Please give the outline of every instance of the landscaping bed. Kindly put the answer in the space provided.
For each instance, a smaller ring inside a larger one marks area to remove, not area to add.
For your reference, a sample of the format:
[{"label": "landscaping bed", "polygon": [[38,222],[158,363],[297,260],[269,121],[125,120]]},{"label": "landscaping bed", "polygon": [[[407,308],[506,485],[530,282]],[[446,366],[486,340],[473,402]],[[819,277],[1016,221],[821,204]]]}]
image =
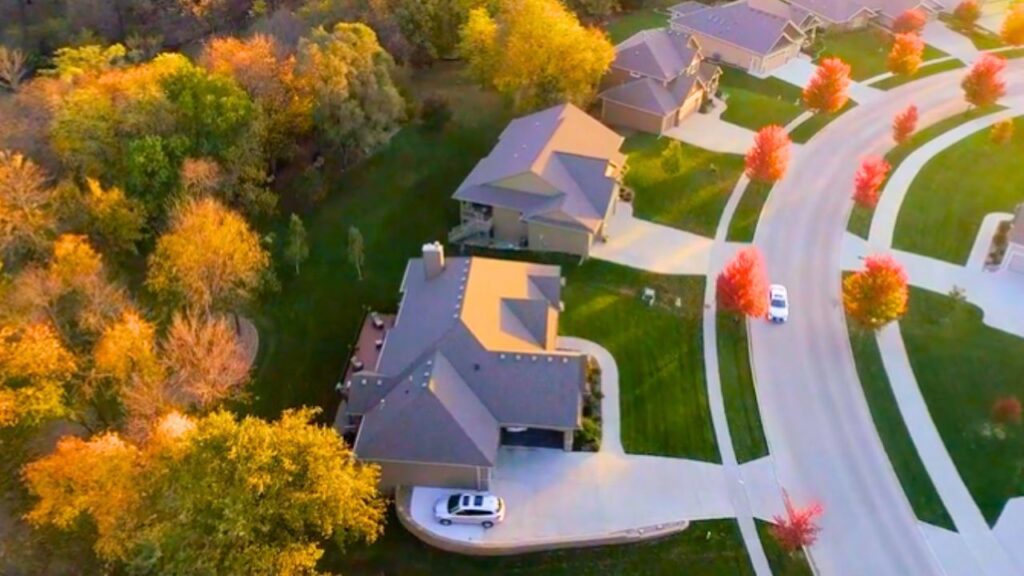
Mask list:
[{"label": "landscaping bed", "polygon": [[870,86],[882,90],[888,90],[929,76],[956,69],[963,68],[964,64],[959,60],[952,59],[922,66],[913,76],[903,76],[895,75],[871,84]]},{"label": "landscaping bed", "polygon": [[747,325],[745,318],[730,314],[719,312],[716,316],[717,345],[719,361],[719,372],[732,441],[738,461],[743,463],[767,456],[769,452],[759,412],[756,392],[749,355]]},{"label": "landscaping bed", "polygon": [[[829,57],[838,57],[851,66],[851,78],[856,81],[867,79],[888,72],[887,59],[892,43],[892,34],[879,28],[868,27],[863,29],[821,34],[811,48],[816,62]],[[924,61],[940,58],[947,54],[927,44],[923,56]]]},{"label": "landscaping bed", "polygon": [[777,78],[771,77],[760,79],[734,68],[723,66],[723,74],[720,80],[720,88],[721,98],[726,101],[727,107],[721,118],[726,121],[755,131],[765,126],[773,124],[784,126],[794,119],[802,112],[801,101],[801,89]]},{"label": "landscaping bed", "polygon": [[645,134],[628,138],[622,151],[628,154],[628,170],[624,183],[635,191],[634,213],[637,217],[709,237],[714,236],[721,214],[736,183],[744,170],[744,159],[739,155],[716,153],[680,142],[679,169],[675,174],[667,174],[662,164],[662,154],[673,140]]}]

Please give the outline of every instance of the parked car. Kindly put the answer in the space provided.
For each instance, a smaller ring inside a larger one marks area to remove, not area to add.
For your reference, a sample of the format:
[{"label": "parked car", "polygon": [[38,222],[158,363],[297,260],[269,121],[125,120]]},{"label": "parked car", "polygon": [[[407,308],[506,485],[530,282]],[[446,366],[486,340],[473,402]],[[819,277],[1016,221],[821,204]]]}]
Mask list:
[{"label": "parked car", "polygon": [[788,320],[789,312],[788,290],[782,285],[774,284],[769,287],[769,309],[768,316],[769,320],[775,323],[783,323]]},{"label": "parked car", "polygon": [[446,498],[439,499],[435,505],[435,516],[440,524],[447,526],[454,523],[463,524],[478,524],[485,528],[490,528],[504,519],[505,513],[505,504],[501,498],[484,492],[462,492],[452,494]]}]

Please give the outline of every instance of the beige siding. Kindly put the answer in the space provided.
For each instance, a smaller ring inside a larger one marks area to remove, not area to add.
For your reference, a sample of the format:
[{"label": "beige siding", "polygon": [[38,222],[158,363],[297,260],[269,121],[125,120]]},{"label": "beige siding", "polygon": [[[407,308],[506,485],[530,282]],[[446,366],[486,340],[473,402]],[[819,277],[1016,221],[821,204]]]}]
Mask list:
[{"label": "beige siding", "polygon": [[391,492],[396,486],[428,486],[458,488],[476,490],[488,490],[490,469],[474,467],[404,462],[374,462],[381,467],[381,478],[379,486],[382,491]]},{"label": "beige siding", "polygon": [[763,61],[761,71],[765,72],[769,72],[783,65],[799,54],[799,45],[795,44],[791,44],[783,49],[766,56]]},{"label": "beige siding", "polygon": [[502,180],[495,181],[493,185],[510,189],[541,194],[555,194],[557,190],[538,176],[529,171],[524,173],[506,178]]},{"label": "beige siding", "polygon": [[661,117],[633,108],[609,101],[603,101],[602,110],[602,121],[608,125],[633,129],[656,134],[660,134],[665,123],[665,118]]},{"label": "beige siding", "polygon": [[695,34],[702,47],[703,55],[710,60],[723,62],[744,69],[749,69],[754,61],[754,55],[747,51],[733,45],[721,41],[715,38],[701,34]]},{"label": "beige siding", "polygon": [[601,89],[603,90],[629,82],[637,79],[637,77],[632,76],[630,72],[622,69],[613,68],[602,78]]},{"label": "beige siding", "polygon": [[685,100],[679,110],[677,118],[677,123],[680,123],[687,117],[698,109],[700,104],[703,99],[703,90],[697,89]]},{"label": "beige siding", "polygon": [[528,222],[529,246],[531,250],[561,252],[585,256],[589,255],[589,251],[592,239],[592,235],[584,231],[543,224],[535,222]]},{"label": "beige siding", "polygon": [[527,228],[526,223],[521,220],[521,213],[511,209],[494,207],[492,219],[494,239],[501,242],[506,242],[514,244],[518,246],[523,238],[527,237]]}]

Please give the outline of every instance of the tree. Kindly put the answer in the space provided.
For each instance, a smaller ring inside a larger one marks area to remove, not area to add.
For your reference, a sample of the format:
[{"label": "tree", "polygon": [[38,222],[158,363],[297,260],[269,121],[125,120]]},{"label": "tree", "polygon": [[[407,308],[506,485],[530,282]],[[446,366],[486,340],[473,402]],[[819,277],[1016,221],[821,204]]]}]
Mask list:
[{"label": "tree", "polygon": [[773,536],[783,550],[791,554],[814,544],[820,531],[817,521],[823,512],[823,507],[817,503],[801,508],[794,505],[788,493],[784,493],[785,516],[773,516],[774,523],[770,529]]},{"label": "tree", "polygon": [[255,115],[255,109],[248,95],[229,77],[208,73],[193,65],[161,78],[161,87],[174,112],[176,131],[187,138],[189,156],[204,156],[223,157],[232,146],[236,144],[245,133]]},{"label": "tree", "polygon": [[380,473],[375,466],[358,463],[334,429],[310,424],[314,411],[286,411],[278,421],[269,422],[248,416],[240,421],[224,411],[195,419],[173,413],[156,422],[139,447],[112,433],[88,439],[64,438],[53,453],[27,465],[23,474],[35,504],[26,517],[31,524],[67,530],[86,519],[94,529],[96,555],[115,566],[141,568],[152,574],[314,574],[324,540],[373,542],[382,531],[386,507],[376,488]]},{"label": "tree", "polygon": [[402,34],[421,59],[451,58],[457,56],[457,48],[459,40],[459,30],[467,21],[470,9],[486,4],[486,0],[388,0],[386,4],[389,12],[395,20]]},{"label": "tree", "polygon": [[962,28],[966,30],[972,30],[981,16],[981,10],[977,0],[962,0],[955,8],[953,12],[953,16],[956,23]]},{"label": "tree", "polygon": [[893,32],[897,34],[911,34],[920,35],[927,22],[927,16],[921,9],[913,8],[905,11],[894,20],[892,27]]},{"label": "tree", "polygon": [[175,314],[161,348],[164,365],[169,376],[168,386],[171,397],[179,401],[179,408],[199,408],[205,410],[236,394],[247,380],[250,365],[248,356],[232,325],[227,318],[219,316],[195,316]]},{"label": "tree", "polygon": [[293,213],[290,218],[287,241],[284,252],[286,260],[294,266],[296,275],[300,274],[300,265],[309,257],[309,248],[306,231],[303,223],[300,217]]},{"label": "tree", "polygon": [[905,34],[897,34],[887,60],[887,66],[890,72],[897,75],[910,76],[916,73],[922,64],[925,44],[921,37],[915,34],[903,33]]},{"label": "tree", "polygon": [[269,256],[262,247],[258,236],[241,216],[225,207],[213,198],[186,201],[173,216],[169,230],[158,240],[154,251],[149,258],[146,286],[166,304],[181,305],[203,311],[235,307],[248,301],[260,287],[269,264]]},{"label": "tree", "polygon": [[995,123],[992,127],[990,134],[990,138],[993,143],[1000,145],[1008,144],[1013,138],[1015,127],[1013,120],[1008,118]]},{"label": "tree", "polygon": [[1005,396],[997,399],[993,404],[991,410],[991,418],[996,424],[1005,426],[1022,424],[1022,405],[1020,400],[1015,396]]},{"label": "tree", "polygon": [[963,79],[961,84],[967,102],[976,107],[981,108],[993,105],[1006,93],[1006,84],[1003,75],[1006,65],[1006,60],[1000,57],[985,53],[978,58],[967,75]]},{"label": "tree", "polygon": [[157,353],[155,325],[144,319],[136,310],[126,310],[119,320],[109,325],[103,332],[93,352],[93,364],[98,377],[112,381],[118,393],[140,382],[161,381],[164,377],[164,371]]},{"label": "tree", "polygon": [[1024,44],[1024,4],[1016,3],[1011,8],[1004,20],[1000,32],[1001,39],[1008,44],[1018,46]]},{"label": "tree", "polygon": [[748,247],[739,251],[718,276],[716,282],[717,303],[720,310],[756,318],[764,317],[768,311],[768,300],[769,284],[763,257],[757,247]]},{"label": "tree", "polygon": [[491,87],[512,100],[517,111],[527,111],[567,101],[583,107],[590,103],[601,80],[615,56],[614,48],[602,31],[583,27],[573,13],[557,0],[497,0],[493,17],[484,7],[471,10],[468,21],[461,31],[460,53],[467,58],[471,72],[484,84]]},{"label": "tree", "polygon": [[85,200],[85,206],[88,216],[90,234],[102,245],[112,252],[136,254],[136,243],[143,238],[143,228],[146,222],[146,213],[142,204],[134,199],[128,198],[120,188],[114,187],[104,189],[96,179],[86,179],[87,188]]},{"label": "tree", "polygon": [[681,170],[682,162],[682,144],[677,140],[671,139],[661,154],[660,161],[661,167],[664,173],[669,176],[676,175]]},{"label": "tree", "polygon": [[567,3],[581,16],[590,19],[601,19],[606,18],[616,12],[620,7],[618,0],[571,0]]},{"label": "tree", "polygon": [[895,117],[893,123],[893,140],[898,144],[902,144],[908,141],[916,130],[918,119],[918,110],[915,105],[911,105]]},{"label": "tree", "polygon": [[364,250],[364,242],[363,237],[358,228],[353,226],[349,228],[348,237],[347,255],[350,264],[354,266],[357,272],[357,276],[360,281],[362,280],[362,269],[365,257]]},{"label": "tree", "polygon": [[117,66],[124,60],[127,52],[124,46],[120,44],[116,44],[106,47],[99,45],[94,44],[77,47],[66,47],[58,49],[54,54],[53,68],[47,72],[65,81],[71,81],[81,76],[96,76]]},{"label": "tree", "polygon": [[891,167],[885,159],[879,156],[873,156],[864,159],[855,177],[855,190],[853,198],[857,204],[867,208],[874,208],[878,203],[880,187],[885,181]]},{"label": "tree", "polygon": [[803,91],[802,95],[805,106],[817,113],[835,113],[842,109],[848,101],[848,90],[850,83],[850,66],[839,58],[831,57],[823,59],[814,74]]},{"label": "tree", "polygon": [[77,369],[75,358],[66,348],[51,326],[43,322],[38,322],[19,326],[0,326],[0,428],[12,426],[35,426],[44,421],[62,416],[68,412],[65,397],[65,385]]},{"label": "tree", "polygon": [[440,132],[447,126],[453,115],[449,101],[445,97],[438,95],[432,95],[423,100],[420,110],[420,118],[421,122],[426,129],[432,132]]},{"label": "tree", "polygon": [[888,255],[875,255],[865,258],[865,268],[847,277],[843,283],[843,301],[846,312],[857,324],[866,329],[877,330],[892,321],[901,318],[906,311],[909,297],[907,274],[901,265]]},{"label": "tree", "polygon": [[22,50],[15,48],[9,48],[0,44],[0,86],[4,87],[11,92],[16,92],[20,89],[21,84],[28,72],[27,59],[25,54]]},{"label": "tree", "polygon": [[745,167],[746,175],[753,181],[765,183],[775,183],[785,175],[788,166],[790,150],[790,138],[783,128],[777,125],[770,125],[759,130],[755,136],[753,145],[745,157]]},{"label": "tree", "polygon": [[348,164],[362,157],[385,142],[404,116],[404,103],[392,81],[393,59],[379,46],[376,36],[370,28],[361,24],[340,23],[329,32],[322,28],[315,29],[310,36],[300,41],[297,71],[311,91],[313,104],[313,118],[320,137],[327,146],[341,153],[344,163]]},{"label": "tree", "polygon": [[51,208],[53,197],[52,189],[48,186],[46,176],[38,166],[23,155],[9,151],[0,150],[0,259],[8,259],[17,255],[27,249],[39,248],[44,242],[46,235],[55,228],[56,219]]}]

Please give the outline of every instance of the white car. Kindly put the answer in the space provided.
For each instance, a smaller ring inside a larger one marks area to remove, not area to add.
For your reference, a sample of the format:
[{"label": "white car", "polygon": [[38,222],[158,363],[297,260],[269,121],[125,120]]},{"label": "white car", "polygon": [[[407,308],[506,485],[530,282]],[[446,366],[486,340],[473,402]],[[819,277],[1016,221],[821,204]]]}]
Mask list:
[{"label": "white car", "polygon": [[783,323],[788,320],[789,312],[788,290],[782,285],[774,284],[769,287],[769,306],[768,319],[774,323]]},{"label": "white car", "polygon": [[490,528],[504,520],[505,512],[505,504],[501,498],[484,492],[462,492],[452,494],[446,498],[439,499],[435,505],[435,516],[440,524],[447,526],[454,523],[463,524],[478,524],[485,528]]}]

